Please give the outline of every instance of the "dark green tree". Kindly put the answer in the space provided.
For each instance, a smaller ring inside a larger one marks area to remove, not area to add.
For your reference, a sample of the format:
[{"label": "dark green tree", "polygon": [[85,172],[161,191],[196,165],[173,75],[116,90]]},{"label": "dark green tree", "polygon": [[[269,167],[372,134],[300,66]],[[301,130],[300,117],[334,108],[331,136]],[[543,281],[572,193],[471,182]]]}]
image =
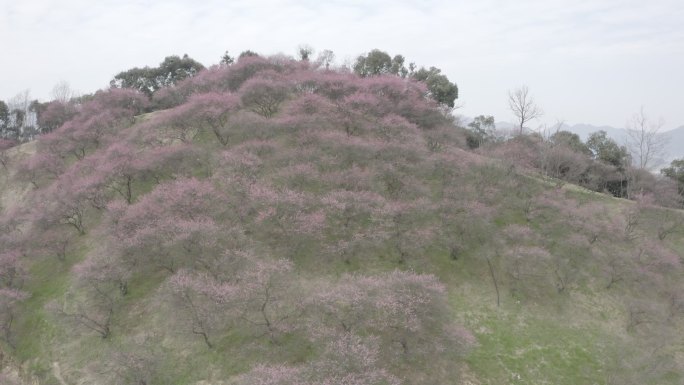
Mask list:
[{"label": "dark green tree", "polygon": [[418,70],[414,72],[415,64],[410,63],[408,69],[405,65],[406,59],[401,55],[396,55],[392,58],[388,53],[375,48],[367,54],[357,57],[356,61],[352,68],[355,73],[363,77],[385,75],[395,75],[404,78],[409,77],[415,80],[423,82],[427,85],[430,96],[439,103],[445,106],[454,107],[454,103],[458,96],[458,88],[455,83],[451,83],[447,77],[441,73],[441,70],[435,67],[426,68],[422,67]]},{"label": "dark green tree", "polygon": [[366,55],[357,57],[356,61],[353,67],[353,71],[357,74],[363,77],[386,74],[389,74],[392,62],[391,58],[389,54],[378,49],[374,49]]},{"label": "dark green tree", "polygon": [[9,123],[10,113],[9,109],[7,105],[4,101],[0,100],[0,133],[6,129]]},{"label": "dark green tree", "polygon": [[661,173],[667,177],[671,179],[677,183],[678,191],[680,195],[684,196],[684,159],[676,159],[671,162],[670,167],[665,168],[661,169]]},{"label": "dark green tree", "polygon": [[307,45],[300,45],[297,52],[300,59],[300,60],[305,61],[309,61],[310,57],[314,54],[314,50],[311,46]]},{"label": "dark green tree", "polygon": [[165,58],[156,71],[156,83],[160,88],[173,85],[182,80],[196,75],[200,71],[204,69],[204,66],[200,63],[191,58],[186,54],[181,58],[174,56],[170,56]]},{"label": "dark green tree", "polygon": [[597,132],[591,133],[585,145],[591,150],[595,159],[605,162],[614,166],[621,170],[625,170],[630,163],[629,151],[623,146],[619,146],[614,140],[607,137],[607,133],[601,130]]},{"label": "dark green tree", "polygon": [[26,112],[22,109],[15,109],[10,113],[13,115],[14,125],[15,130],[19,131],[21,127],[23,127],[25,123],[26,116]]},{"label": "dark green tree", "polygon": [[134,68],[117,74],[110,82],[111,87],[124,88],[131,88],[136,89],[150,96],[159,89],[173,85],[184,79],[191,77],[204,69],[203,65],[185,54],[182,58],[176,55],[166,57],[162,63],[157,67]]},{"label": "dark green tree", "polygon": [[404,56],[400,55],[395,55],[392,59],[390,69],[390,73],[401,77],[405,78],[409,75],[409,70],[404,66],[405,60]]},{"label": "dark green tree", "polygon": [[587,145],[583,143],[578,135],[574,133],[567,131],[563,130],[555,133],[550,137],[551,142],[555,145],[562,145],[567,147],[571,149],[575,152],[580,153],[586,155],[592,155],[592,152]]},{"label": "dark green tree", "polygon": [[233,64],[235,60],[229,53],[229,51],[225,51],[225,52],[222,56],[220,62],[220,64],[225,65],[229,65]]},{"label": "dark green tree", "polygon": [[466,138],[467,144],[469,148],[474,149],[493,139],[493,132],[495,129],[495,120],[493,116],[487,116],[481,115],[474,118],[472,122],[468,124],[468,132]]},{"label": "dark green tree", "polygon": [[432,98],[441,104],[450,107],[454,107],[455,101],[458,97],[458,88],[455,83],[451,83],[445,75],[441,74],[441,70],[435,67],[431,67],[428,69],[421,67],[419,70],[414,72],[411,77],[419,81],[425,82]]},{"label": "dark green tree", "polygon": [[243,58],[244,57],[257,57],[261,56],[257,53],[250,50],[246,50],[246,51],[241,52],[238,58],[239,59]]}]

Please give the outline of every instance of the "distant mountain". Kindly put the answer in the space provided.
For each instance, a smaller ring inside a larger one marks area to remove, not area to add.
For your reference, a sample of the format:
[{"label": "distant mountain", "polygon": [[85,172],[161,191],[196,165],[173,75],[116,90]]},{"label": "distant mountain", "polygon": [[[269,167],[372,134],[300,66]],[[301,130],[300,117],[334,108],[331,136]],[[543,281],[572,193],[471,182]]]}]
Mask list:
[{"label": "distant mountain", "polygon": [[675,129],[664,133],[668,138],[666,149],[667,153],[666,158],[668,162],[674,159],[679,159],[684,158],[684,126],[681,126]]},{"label": "distant mountain", "polygon": [[564,124],[563,129],[578,134],[583,141],[587,140],[590,134],[599,131],[606,131],[607,135],[614,140],[621,144],[624,144],[628,138],[626,130],[623,128],[617,128],[609,126],[596,126],[588,124],[576,124],[571,126],[565,125]]},{"label": "distant mountain", "polygon": [[[608,136],[620,144],[626,144],[628,140],[627,130],[623,128],[617,128],[609,126],[595,126],[587,124],[576,124],[572,126],[565,126],[562,128],[579,135],[581,139],[585,141],[591,133],[601,130],[606,131]],[[667,164],[674,159],[684,158],[684,125],[673,130],[662,132],[661,135],[665,136],[667,140],[665,148],[665,152],[662,163]]]},{"label": "distant mountain", "polygon": [[[628,138],[627,130],[624,128],[618,128],[610,126],[598,126],[580,123],[572,125],[563,124],[562,129],[572,132],[580,136],[583,141],[586,141],[590,134],[601,130],[606,131],[607,135],[621,145],[626,145]],[[677,128],[669,131],[661,133],[668,138],[667,139],[664,156],[659,167],[669,164],[674,159],[680,159],[684,158],[684,125]],[[515,124],[509,122],[501,121],[496,123],[497,129],[507,131],[515,128]],[[467,123],[473,119],[464,116],[463,121]]]}]

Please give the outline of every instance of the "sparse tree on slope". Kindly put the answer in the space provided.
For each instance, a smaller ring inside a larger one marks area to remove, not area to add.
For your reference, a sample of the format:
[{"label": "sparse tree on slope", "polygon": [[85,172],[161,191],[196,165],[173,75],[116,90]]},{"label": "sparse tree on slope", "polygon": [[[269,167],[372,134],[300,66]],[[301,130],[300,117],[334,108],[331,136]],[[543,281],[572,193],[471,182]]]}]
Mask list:
[{"label": "sparse tree on slope", "polygon": [[522,86],[512,91],[509,91],[508,96],[508,101],[509,107],[517,119],[517,123],[519,130],[519,134],[523,134],[526,124],[531,121],[538,118],[543,115],[543,112],[535,102],[529,92],[529,88],[526,86]]},{"label": "sparse tree on slope", "polygon": [[667,138],[660,131],[664,123],[662,119],[656,123],[651,122],[645,114],[643,106],[638,113],[634,114],[627,126],[627,132],[628,136],[627,143],[627,147],[632,155],[636,167],[640,169],[648,169],[658,164],[654,164],[660,161],[660,158],[664,155]]},{"label": "sparse tree on slope", "polygon": [[677,183],[678,191],[680,195],[684,196],[684,159],[676,159],[671,162],[669,167],[661,169],[661,173],[667,177],[671,179]]},{"label": "sparse tree on slope", "polygon": [[629,155],[627,150],[624,146],[620,146],[613,140],[607,137],[607,133],[604,131],[599,131],[591,134],[587,140],[586,145],[593,153],[595,158],[611,165],[621,170],[627,169],[625,168],[629,166]]}]

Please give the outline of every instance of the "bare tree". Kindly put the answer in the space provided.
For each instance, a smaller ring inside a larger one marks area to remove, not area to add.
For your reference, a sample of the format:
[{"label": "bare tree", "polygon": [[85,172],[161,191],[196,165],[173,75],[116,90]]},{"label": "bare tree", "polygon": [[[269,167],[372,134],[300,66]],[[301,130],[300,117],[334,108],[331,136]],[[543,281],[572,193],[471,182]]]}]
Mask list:
[{"label": "bare tree", "polygon": [[319,66],[324,66],[326,70],[329,69],[330,65],[334,62],[335,58],[335,53],[331,50],[326,49],[319,53],[316,62]]},{"label": "bare tree", "polygon": [[659,132],[664,124],[663,118],[656,122],[651,122],[644,112],[643,106],[640,111],[632,116],[630,120],[627,124],[627,132],[628,136],[626,144],[633,158],[635,165],[640,169],[648,169],[658,165],[658,163],[665,154],[665,148],[668,138]]},{"label": "bare tree", "polygon": [[36,112],[31,110],[31,101],[30,90],[26,89],[17,94],[7,102],[11,115],[10,119],[18,132],[23,135],[25,127],[34,127],[36,123]]},{"label": "bare tree", "polygon": [[537,106],[529,92],[528,87],[524,85],[512,91],[509,91],[508,98],[509,107],[513,113],[517,118],[519,129],[519,133],[522,134],[526,123],[530,121],[538,118],[543,115],[542,109],[538,106]]},{"label": "bare tree", "polygon": [[68,82],[64,81],[61,81],[55,85],[51,91],[50,94],[53,100],[61,102],[66,103],[74,97],[78,96],[76,92],[71,88]]}]

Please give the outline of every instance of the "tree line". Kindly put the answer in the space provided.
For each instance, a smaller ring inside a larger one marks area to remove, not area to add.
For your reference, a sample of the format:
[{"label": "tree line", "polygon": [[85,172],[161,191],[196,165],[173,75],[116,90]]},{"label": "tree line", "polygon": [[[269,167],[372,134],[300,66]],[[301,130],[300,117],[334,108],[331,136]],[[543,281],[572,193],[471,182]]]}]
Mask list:
[{"label": "tree line", "polygon": [[510,132],[497,130],[494,117],[485,115],[476,116],[466,127],[466,145],[472,150],[511,161],[515,165],[539,170],[543,175],[583,186],[595,191],[608,193],[616,197],[632,199],[648,194],[664,206],[681,207],[684,202],[684,159],[675,159],[657,175],[652,172],[664,155],[664,147],[667,137],[660,132],[663,121],[654,122],[647,117],[643,108],[629,119],[626,130],[628,138],[623,145],[608,136],[606,131],[601,130],[592,132],[584,143],[578,135],[563,129],[564,122],[560,121],[551,128],[546,126],[536,131],[529,129],[528,124],[543,115],[543,111],[534,100],[525,85],[509,92],[508,97],[509,108],[516,118],[515,128]]}]

